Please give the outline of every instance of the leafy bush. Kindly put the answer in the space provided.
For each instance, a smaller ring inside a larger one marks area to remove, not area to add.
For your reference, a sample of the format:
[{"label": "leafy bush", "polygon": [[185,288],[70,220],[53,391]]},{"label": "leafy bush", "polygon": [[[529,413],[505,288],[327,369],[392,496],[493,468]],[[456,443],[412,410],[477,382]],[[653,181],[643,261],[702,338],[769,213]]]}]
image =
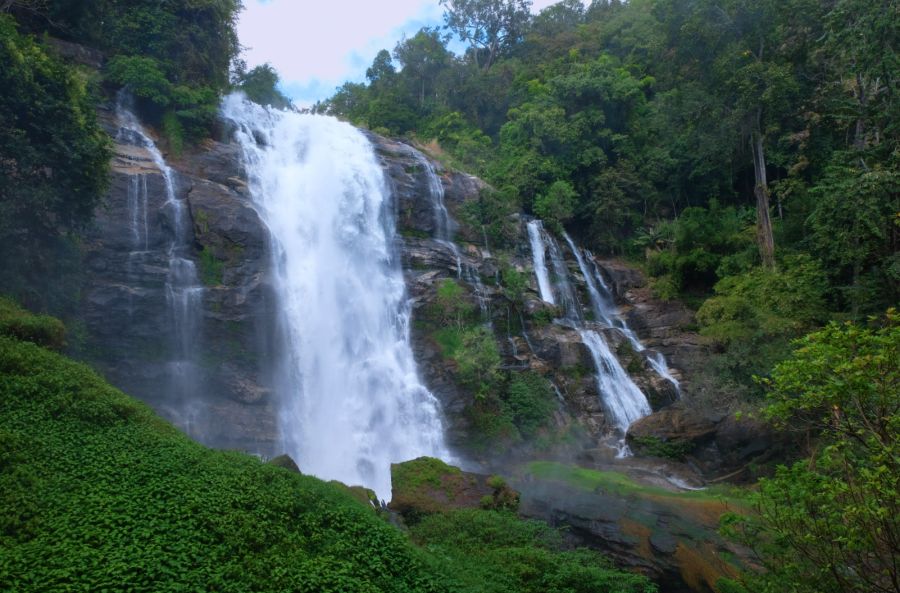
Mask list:
[{"label": "leafy bush", "polygon": [[247,591],[444,591],[400,532],[378,519],[371,511],[337,487],[263,463],[250,455],[209,450],[187,439],[140,404],[110,387],[90,370],[31,344],[0,338],[0,520],[0,589],[25,593],[65,589],[101,590],[127,583],[130,590],[153,592],[196,590]]},{"label": "leafy bush", "polygon": [[770,270],[760,267],[740,275],[725,277],[715,285],[716,296],[705,301],[698,311],[697,318],[701,325],[701,333],[714,339],[724,346],[724,355],[712,362],[726,376],[749,384],[753,376],[765,374],[790,351],[790,340],[824,322],[827,317],[825,297],[828,282],[821,266],[808,255],[786,256],[778,269]]},{"label": "leafy bush", "polygon": [[547,425],[557,407],[555,396],[547,379],[533,372],[516,373],[511,380],[506,391],[506,404],[510,412],[513,423],[524,437],[534,437],[540,429]]},{"label": "leafy bush", "polygon": [[673,226],[674,239],[669,249],[650,253],[647,262],[648,271],[654,276],[665,276],[679,292],[687,291],[704,292],[710,289],[718,279],[744,271],[755,262],[755,246],[752,233],[752,211],[720,206],[716,200],[711,200],[708,208],[693,207],[685,209]]},{"label": "leafy bush", "polygon": [[288,109],[291,105],[291,101],[278,89],[279,79],[278,73],[270,64],[266,63],[255,67],[248,71],[238,71],[235,76],[235,82],[238,88],[245,93],[250,100],[261,105],[274,107],[278,109]]},{"label": "leafy bush", "polygon": [[172,102],[172,85],[163,73],[157,60],[150,57],[140,56],[129,56],[119,55],[110,59],[106,66],[107,78],[111,81],[125,87],[135,96],[149,101],[158,107],[164,108]]},{"label": "leafy bush", "polygon": [[850,324],[833,324],[798,341],[793,356],[777,366],[767,385],[770,390],[766,415],[781,428],[805,433],[812,447],[809,459],[778,469],[774,478],[761,480],[754,501],[758,514],[746,517],[730,516],[725,525],[727,532],[756,549],[767,572],[757,575],[745,575],[749,590],[768,592],[789,590],[801,593],[894,591],[899,577],[896,559],[900,553],[900,460],[897,450],[900,432],[900,321],[895,311],[889,311],[881,326],[869,329]]},{"label": "leafy bush", "polygon": [[533,208],[536,215],[540,218],[551,228],[558,231],[562,229],[562,224],[568,221],[572,216],[578,194],[569,182],[560,180],[552,183],[545,193],[540,194],[535,200]]},{"label": "leafy bush", "polygon": [[480,326],[463,331],[461,335],[461,347],[453,357],[457,365],[458,376],[461,383],[472,391],[479,398],[487,397],[496,387],[497,382],[501,379],[500,366],[501,360],[497,345],[493,335],[489,329]]},{"label": "leafy bush", "polygon": [[440,281],[437,285],[435,303],[439,320],[442,325],[452,325],[460,329],[469,322],[474,310],[474,305],[467,301],[462,287],[457,281],[448,278]]},{"label": "leafy bush", "polygon": [[66,329],[62,322],[55,318],[45,315],[35,315],[23,309],[7,298],[0,297],[0,335],[34,343],[55,350],[62,350],[66,344],[65,339]]}]

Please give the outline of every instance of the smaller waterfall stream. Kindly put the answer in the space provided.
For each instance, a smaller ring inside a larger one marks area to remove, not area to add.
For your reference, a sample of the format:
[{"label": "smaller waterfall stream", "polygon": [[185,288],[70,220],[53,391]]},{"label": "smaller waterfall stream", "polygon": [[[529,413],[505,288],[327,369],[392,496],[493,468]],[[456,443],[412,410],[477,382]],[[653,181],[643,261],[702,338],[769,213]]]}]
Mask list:
[{"label": "smaller waterfall stream", "polygon": [[[575,257],[586,284],[595,318],[609,327],[619,330],[626,338],[636,352],[646,352],[646,348],[620,315],[613,299],[612,292],[606,284],[591,253],[578,247],[568,234],[564,232],[563,236]],[[646,360],[658,375],[672,383],[677,393],[681,390],[679,383],[670,372],[664,356],[658,352],[651,352],[646,356]],[[587,261],[591,262],[591,268],[587,266]]]},{"label": "smaller waterfall stream", "polygon": [[[186,255],[190,245],[190,218],[183,200],[177,199],[175,176],[156,145],[128,106],[128,96],[120,92],[116,112],[119,126],[118,140],[144,148],[163,178],[166,199],[163,207],[171,212],[172,236],[167,247],[167,268],[165,290],[170,320],[170,359],[167,364],[170,400],[175,422],[182,426],[190,434],[198,413],[194,397],[199,386],[199,372],[197,364],[198,324],[202,308],[203,288],[199,281],[195,265]],[[135,173],[130,180],[128,197],[134,250],[130,255],[130,262],[141,257],[149,251],[149,236],[148,213],[149,195],[146,173]]]},{"label": "smaller waterfall stream", "polygon": [[[539,220],[531,220],[527,225],[532,250],[533,262],[542,299],[551,303],[559,302],[563,307],[566,323],[576,327],[583,342],[590,352],[595,366],[597,387],[612,424],[622,438],[632,423],[652,411],[647,398],[624,369],[602,335],[588,324],[571,282],[568,267],[556,241],[543,228]],[[596,319],[608,327],[621,330],[629,339],[636,338],[619,317],[612,303],[607,301],[608,289],[603,293],[597,283],[597,276],[589,273],[584,256],[568,235],[564,234],[566,241],[575,257],[587,285],[592,310]],[[555,278],[551,284],[544,254],[549,254]],[[629,453],[623,439],[618,446],[621,456]]]},{"label": "smaller waterfall stream", "polygon": [[430,160],[422,153],[414,150],[415,157],[425,170],[429,185],[429,192],[434,211],[435,223],[434,239],[452,254],[456,262],[457,278],[468,283],[474,290],[481,314],[486,320],[491,318],[487,296],[487,292],[476,268],[463,262],[459,247],[454,240],[454,234],[458,226],[451,216],[445,204],[445,190],[442,182]]},{"label": "smaller waterfall stream", "polygon": [[540,220],[535,219],[527,222],[527,230],[533,257],[533,264],[538,283],[541,299],[550,304],[556,304],[556,302],[550,281],[545,259],[546,246],[543,240],[543,228]]}]

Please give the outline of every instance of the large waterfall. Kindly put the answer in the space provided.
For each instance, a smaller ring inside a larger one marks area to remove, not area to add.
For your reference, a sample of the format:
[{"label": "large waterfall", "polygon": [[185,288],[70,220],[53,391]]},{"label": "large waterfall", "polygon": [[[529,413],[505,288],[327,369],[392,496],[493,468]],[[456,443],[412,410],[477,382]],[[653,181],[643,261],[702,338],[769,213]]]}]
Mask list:
[{"label": "large waterfall", "polygon": [[[200,373],[198,367],[198,323],[201,315],[203,288],[199,281],[195,264],[187,255],[190,245],[190,218],[184,201],[177,198],[175,175],[152,139],[129,107],[130,97],[122,91],[117,99],[118,140],[145,149],[164,179],[165,199],[163,207],[171,224],[171,236],[166,247],[167,263],[165,290],[170,325],[167,331],[169,342],[169,359],[166,363],[168,378],[167,393],[168,416],[191,435],[199,413],[196,392],[200,386]],[[129,268],[139,264],[150,254],[148,212],[150,199],[146,173],[136,172],[131,176],[128,195],[133,250],[129,254]]]},{"label": "large waterfall", "polygon": [[420,382],[409,341],[410,310],[398,255],[389,193],[372,146],[361,132],[332,118],[266,110],[234,94],[225,100],[222,114],[236,125],[253,201],[271,232],[275,272],[273,281],[281,304],[285,349],[280,382],[280,428],[285,448],[303,470],[324,478],[372,487],[381,498],[390,498],[390,464],[423,455],[446,456],[441,422],[435,397]]}]

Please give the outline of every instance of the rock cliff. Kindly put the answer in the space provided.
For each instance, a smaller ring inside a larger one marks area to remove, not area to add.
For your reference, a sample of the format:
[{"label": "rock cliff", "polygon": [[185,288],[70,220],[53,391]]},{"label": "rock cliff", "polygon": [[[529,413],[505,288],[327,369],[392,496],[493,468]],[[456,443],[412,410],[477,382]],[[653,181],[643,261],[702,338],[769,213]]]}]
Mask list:
[{"label": "rock cliff", "polygon": [[[174,372],[171,340],[172,304],[166,289],[167,260],[176,224],[164,191],[164,176],[145,149],[118,131],[114,113],[103,113],[104,124],[116,140],[111,189],[86,244],[88,272],[84,317],[90,357],[115,384],[143,399],[198,439],[214,446],[242,448],[268,456],[279,453],[274,395],[271,386],[270,354],[279,344],[270,278],[271,257],[267,230],[250,203],[236,143],[210,141],[179,158],[167,159],[174,171],[176,196],[187,205],[190,221],[188,257],[194,261],[203,284],[199,320],[195,330],[197,384],[193,401],[173,401],[166,386]],[[391,189],[407,286],[414,309],[413,340],[420,371],[443,405],[450,442],[466,455],[488,463],[495,452],[474,452],[471,447],[471,420],[465,412],[475,397],[459,384],[452,365],[420,322],[434,302],[440,280],[457,279],[473,307],[481,308],[499,347],[504,370],[532,370],[550,379],[559,395],[555,417],[558,428],[580,436],[568,443],[578,448],[601,437],[609,426],[592,373],[592,359],[577,330],[564,324],[549,322],[555,311],[540,300],[523,218],[515,218],[518,235],[512,249],[502,250],[502,263],[480,231],[459,223],[454,235],[456,247],[438,238],[429,177],[421,153],[404,143],[369,134]],[[649,348],[663,353],[686,390],[691,389],[689,368],[702,358],[703,342],[688,330],[693,317],[683,307],[653,300],[640,273],[615,260],[596,260],[626,319]],[[672,385],[652,371],[645,353],[635,352],[620,333],[598,327],[657,411],[677,399]],[[450,217],[462,223],[464,203],[477,199],[485,183],[432,161]],[[497,283],[500,265],[512,267],[527,279],[521,303],[514,304]],[[587,287],[574,260],[567,263],[581,300],[588,302]],[[518,452],[527,455],[530,448],[523,445]]]}]

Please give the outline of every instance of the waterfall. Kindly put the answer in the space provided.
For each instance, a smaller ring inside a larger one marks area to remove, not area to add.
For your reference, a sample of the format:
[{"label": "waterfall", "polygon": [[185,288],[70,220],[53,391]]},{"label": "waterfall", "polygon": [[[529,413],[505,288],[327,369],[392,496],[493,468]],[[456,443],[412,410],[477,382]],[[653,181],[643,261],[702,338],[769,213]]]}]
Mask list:
[{"label": "waterfall", "polygon": [[[183,200],[177,199],[175,176],[156,145],[128,106],[129,98],[125,93],[120,93],[117,102],[116,111],[119,128],[117,140],[139,146],[145,150],[163,177],[166,197],[164,208],[171,212],[172,236],[167,246],[167,267],[165,290],[170,325],[168,329],[171,356],[166,365],[168,376],[168,395],[174,421],[190,434],[199,412],[196,397],[201,380],[196,358],[198,349],[198,324],[202,311],[203,288],[199,281],[194,262],[186,257],[191,237],[190,218]],[[128,197],[134,250],[129,255],[129,262],[146,254],[149,249],[148,207],[149,197],[146,174],[136,172],[130,180]]]},{"label": "waterfall", "polygon": [[456,262],[457,278],[470,284],[474,290],[482,316],[490,320],[490,310],[485,288],[477,270],[474,266],[463,263],[459,248],[453,239],[457,224],[450,215],[444,201],[445,193],[443,183],[437,174],[431,161],[420,152],[413,149],[413,154],[425,170],[429,185],[429,195],[434,209],[435,225],[434,237],[436,241],[450,251]]},{"label": "waterfall", "polygon": [[582,329],[579,332],[583,341],[590,351],[597,370],[596,378],[599,390],[603,396],[605,405],[619,431],[624,435],[631,423],[652,412],[646,397],[628,375],[601,335],[594,330]]},{"label": "waterfall", "polygon": [[543,230],[542,237],[546,245],[554,275],[553,284],[557,293],[557,299],[562,305],[566,320],[571,322],[577,326],[583,323],[584,318],[581,306],[577,298],[570,279],[569,269],[553,236]]},{"label": "waterfall", "polygon": [[546,247],[543,240],[543,228],[540,220],[535,219],[530,221],[526,224],[533,258],[533,264],[538,283],[541,299],[550,304],[556,304],[555,298],[553,293],[545,260]]},{"label": "waterfall", "polygon": [[418,377],[409,337],[410,307],[400,266],[390,199],[383,173],[368,139],[356,129],[333,118],[267,110],[234,94],[225,99],[221,112],[237,126],[236,139],[241,144],[252,200],[271,233],[275,287],[280,303],[285,345],[283,371],[278,381],[280,428],[284,447],[304,471],[325,478],[372,487],[381,498],[390,498],[390,464],[425,455],[447,457],[437,402]]},{"label": "waterfall", "polygon": [[[553,237],[544,231],[539,220],[532,220],[527,225],[532,248],[533,262],[543,300],[548,300],[545,295],[553,296],[545,261],[545,253],[549,253],[555,276],[553,286],[559,295],[565,309],[566,321],[577,329],[583,342],[590,352],[595,366],[597,387],[612,422],[620,436],[624,436],[630,424],[652,411],[647,398],[630,377],[609,347],[602,335],[587,325],[572,286],[567,266],[560,250]],[[597,318],[612,327],[617,327],[613,321],[617,317],[611,307],[606,305],[602,294],[591,275],[586,273],[587,268],[582,255],[566,233],[565,238],[575,256],[587,284],[592,308]],[[625,455],[629,451],[622,440],[619,447],[620,454]]]},{"label": "waterfall", "polygon": [[462,261],[459,249],[453,240],[453,236],[457,227],[456,223],[451,217],[444,202],[445,192],[443,185],[430,160],[417,150],[413,149],[413,155],[425,170],[429,186],[429,193],[434,211],[435,227],[434,236],[438,243],[450,251],[456,263],[457,278],[462,278],[463,274]]},{"label": "waterfall", "polygon": [[[584,251],[592,265],[592,269],[588,268],[584,255],[565,231],[563,235],[572,252],[575,256],[581,272],[586,284],[595,318],[611,328],[618,329],[626,338],[636,352],[645,352],[646,348],[620,315],[614,304],[612,292],[606,284],[591,253]],[[676,391],[680,396],[680,384],[670,372],[664,356],[658,352],[652,352],[647,355],[646,360],[658,375],[672,383]]]}]

